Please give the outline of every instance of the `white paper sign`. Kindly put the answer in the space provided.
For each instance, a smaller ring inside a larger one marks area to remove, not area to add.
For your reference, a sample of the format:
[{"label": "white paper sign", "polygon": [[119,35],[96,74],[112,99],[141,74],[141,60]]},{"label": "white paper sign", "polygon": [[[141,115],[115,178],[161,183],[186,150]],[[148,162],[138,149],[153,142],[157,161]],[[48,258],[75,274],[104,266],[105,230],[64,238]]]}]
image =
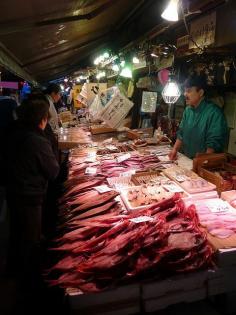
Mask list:
[{"label": "white paper sign", "polygon": [[95,167],[87,167],[85,171],[85,174],[95,175],[97,172],[97,168]]},{"label": "white paper sign", "polygon": [[169,163],[161,165],[163,166],[163,168],[167,169],[173,167],[173,164],[172,163]]},{"label": "white paper sign", "polygon": [[206,199],[206,205],[209,209],[211,212],[215,213],[228,212],[230,209],[228,203],[220,199],[216,199],[218,200],[211,200],[207,201]]},{"label": "white paper sign", "polygon": [[176,185],[171,183],[172,184],[167,184],[163,185],[164,188],[170,192],[183,192],[183,189],[180,187]]},{"label": "white paper sign", "polygon": [[104,145],[106,143],[112,143],[113,139],[114,138],[109,138],[103,141]]},{"label": "white paper sign", "polygon": [[136,223],[140,223],[144,222],[153,221],[153,218],[148,216],[139,216],[139,217],[131,219],[129,220],[132,222]]},{"label": "white paper sign", "polygon": [[100,193],[102,193],[100,194],[113,190],[110,188],[106,185],[100,185],[102,186],[98,186],[94,188],[96,190]]},{"label": "white paper sign", "polygon": [[120,173],[120,175],[118,176],[123,177],[130,177],[130,176],[135,174],[136,172],[136,170],[131,170],[126,172]]},{"label": "white paper sign", "polygon": [[164,156],[158,156],[158,159],[162,162],[169,162],[170,160],[168,156],[166,155],[162,155]]},{"label": "white paper sign", "polygon": [[84,161],[84,162],[88,162],[91,163],[89,162],[93,163],[96,162],[96,156],[92,157],[87,157]]},{"label": "white paper sign", "polygon": [[106,145],[106,148],[110,150],[117,150],[117,147],[113,145]]},{"label": "white paper sign", "polygon": [[132,108],[134,104],[127,98],[118,91],[117,91],[115,95],[113,95],[111,100],[110,100],[101,114],[100,117],[109,127],[114,128],[118,128],[128,113],[131,108]]},{"label": "white paper sign", "polygon": [[175,178],[178,182],[182,182],[188,179],[187,178],[185,175],[176,175]]},{"label": "white paper sign", "polygon": [[116,158],[117,162],[120,163],[130,158],[131,156],[131,154],[129,153],[122,155]]},{"label": "white paper sign", "polygon": [[190,35],[193,39],[195,42],[194,44],[190,39],[189,44],[189,49],[196,48],[196,47],[195,43],[202,48],[210,45],[214,43],[215,41],[216,21],[216,12],[214,12],[210,14],[199,18],[199,19],[195,20],[191,23],[190,30]]}]

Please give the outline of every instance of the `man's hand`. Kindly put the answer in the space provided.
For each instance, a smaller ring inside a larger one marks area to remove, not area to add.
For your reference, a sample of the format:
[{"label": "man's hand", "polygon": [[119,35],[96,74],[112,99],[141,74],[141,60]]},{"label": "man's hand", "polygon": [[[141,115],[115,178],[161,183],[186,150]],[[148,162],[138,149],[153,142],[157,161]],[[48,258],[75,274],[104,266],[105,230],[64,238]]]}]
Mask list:
[{"label": "man's hand", "polygon": [[173,148],[168,155],[170,160],[176,160],[177,158],[177,150],[174,148]]}]

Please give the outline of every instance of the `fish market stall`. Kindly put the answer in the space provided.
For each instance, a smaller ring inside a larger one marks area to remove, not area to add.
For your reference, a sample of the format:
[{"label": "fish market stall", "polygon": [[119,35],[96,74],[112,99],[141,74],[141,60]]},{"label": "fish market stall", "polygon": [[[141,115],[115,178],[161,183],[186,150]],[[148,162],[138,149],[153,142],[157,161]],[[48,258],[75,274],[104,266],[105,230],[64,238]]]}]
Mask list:
[{"label": "fish market stall", "polygon": [[[192,161],[182,155],[179,155],[181,161],[186,161],[186,168],[180,166],[179,160],[174,163],[166,159],[169,150],[168,146],[146,146],[137,149],[128,143],[119,143],[114,139],[105,142],[80,145],[70,151],[68,177],[64,184],[64,192],[59,201],[58,237],[53,240],[50,250],[58,257],[57,263],[49,267],[47,278],[50,284],[64,289],[72,310],[83,312],[83,314],[113,314],[115,309],[117,313],[130,314],[140,312],[142,310],[148,313],[179,302],[191,302],[230,291],[228,283],[226,286],[227,268],[230,260],[225,257],[235,255],[236,244],[231,243],[231,252],[225,252],[222,243],[228,240],[227,234],[224,239],[221,238],[223,234],[212,235],[203,220],[204,212],[212,210],[206,210],[207,199],[210,206],[213,199],[221,202],[214,185],[200,178],[198,175],[189,170]],[[214,244],[217,240],[221,245],[217,247]],[[209,219],[214,216],[210,213],[207,214]],[[228,260],[228,265],[221,262]],[[214,258],[217,252],[217,259]]]}]

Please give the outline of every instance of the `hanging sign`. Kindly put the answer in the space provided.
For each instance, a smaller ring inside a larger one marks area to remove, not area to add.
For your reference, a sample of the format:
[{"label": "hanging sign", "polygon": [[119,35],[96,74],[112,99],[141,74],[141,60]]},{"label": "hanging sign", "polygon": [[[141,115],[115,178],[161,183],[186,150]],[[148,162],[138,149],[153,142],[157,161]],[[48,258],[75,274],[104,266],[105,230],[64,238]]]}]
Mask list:
[{"label": "hanging sign", "polygon": [[118,128],[128,113],[131,108],[132,108],[134,104],[127,98],[118,91],[116,91],[116,92],[112,97],[110,101],[107,104],[105,108],[101,114],[100,117],[109,127],[114,128]]},{"label": "hanging sign", "polygon": [[[190,30],[190,35],[196,43],[196,44],[202,48],[210,45],[214,43],[215,41],[216,21],[216,12],[212,13],[197,20],[198,21],[194,21],[191,23]],[[189,43],[189,49],[196,48],[197,48],[195,44],[190,40]]]}]

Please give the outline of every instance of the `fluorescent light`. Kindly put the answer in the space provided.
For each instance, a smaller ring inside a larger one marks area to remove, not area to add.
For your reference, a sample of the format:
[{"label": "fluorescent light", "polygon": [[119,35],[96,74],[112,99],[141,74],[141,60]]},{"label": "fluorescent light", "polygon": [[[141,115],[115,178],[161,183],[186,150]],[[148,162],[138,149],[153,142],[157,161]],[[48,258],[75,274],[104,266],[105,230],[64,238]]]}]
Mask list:
[{"label": "fluorescent light", "polygon": [[162,96],[165,103],[171,104],[176,103],[176,102],[179,98],[181,94],[181,92],[177,83],[171,79],[169,79],[164,88],[162,92]]},{"label": "fluorescent light", "polygon": [[178,13],[178,4],[179,0],[170,0],[168,5],[164,11],[161,16],[162,18],[167,20],[170,21],[177,21],[179,20]]},{"label": "fluorescent light", "polygon": [[130,68],[126,66],[126,67],[123,68],[120,74],[120,76],[128,78],[132,78],[132,72]]},{"label": "fluorescent light", "polygon": [[160,57],[154,53],[151,53],[151,56],[156,58]]}]

